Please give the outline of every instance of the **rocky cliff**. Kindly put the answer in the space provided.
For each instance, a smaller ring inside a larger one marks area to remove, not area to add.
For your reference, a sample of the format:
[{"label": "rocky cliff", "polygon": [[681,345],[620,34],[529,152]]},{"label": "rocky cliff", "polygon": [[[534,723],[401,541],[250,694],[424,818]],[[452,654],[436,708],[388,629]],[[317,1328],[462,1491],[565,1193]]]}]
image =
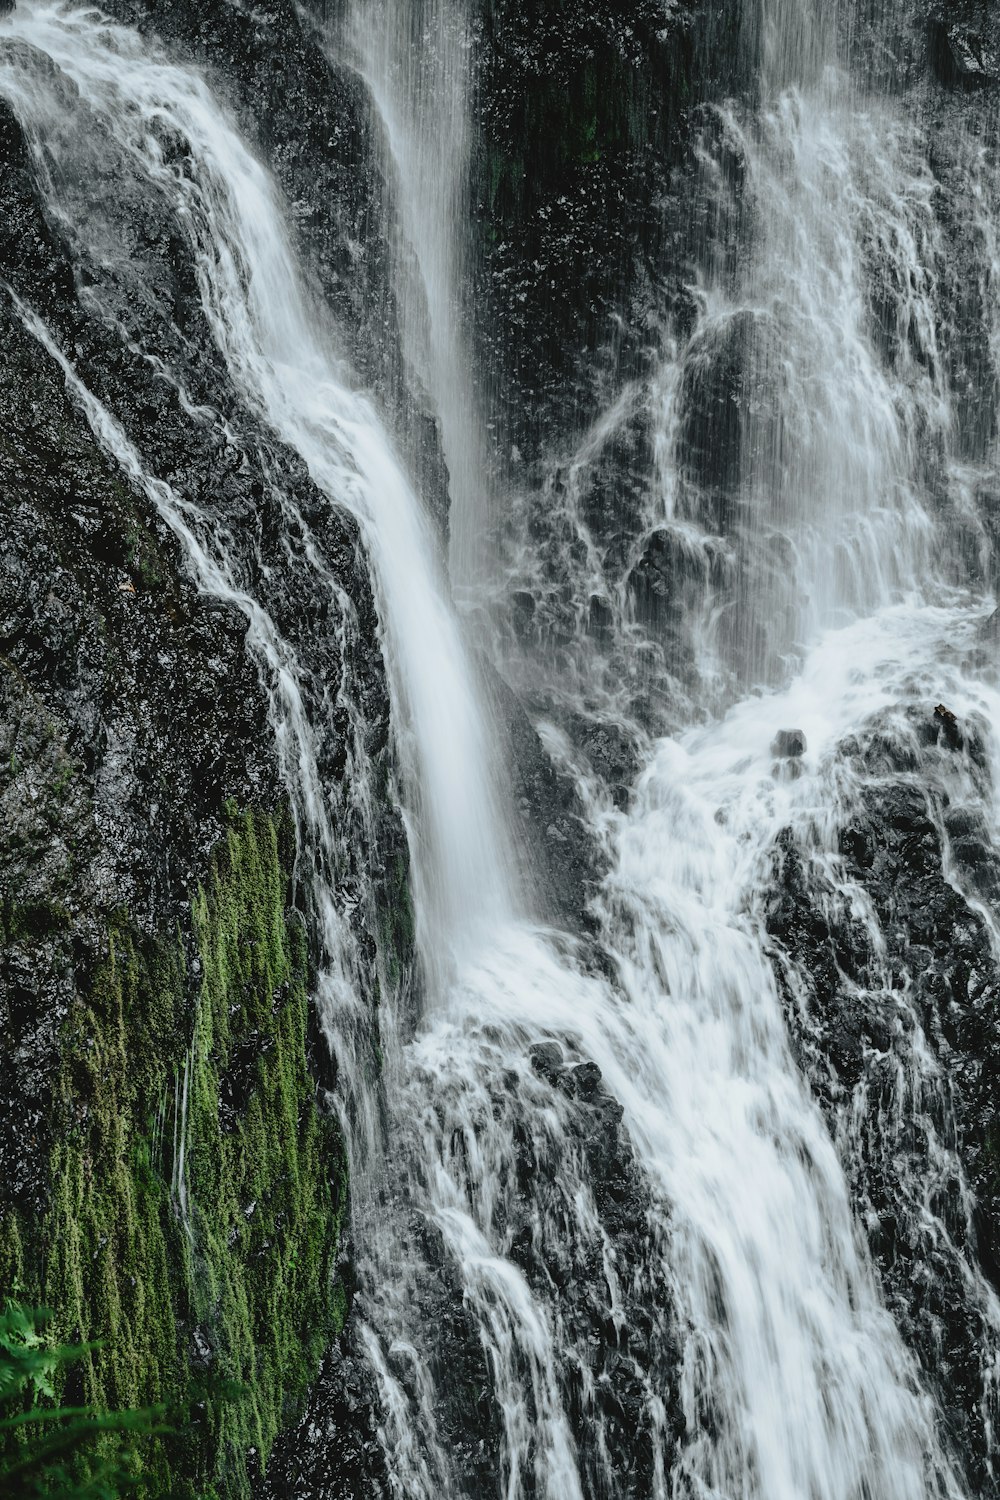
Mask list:
[{"label": "rocky cliff", "polygon": [[[266,670],[247,642],[254,600],[307,667],[298,686],[338,833],[337,895],[346,918],[373,1114],[384,1104],[379,1006],[388,981],[401,992],[404,1030],[420,1013],[406,841],[377,601],[358,527],[235,393],[205,320],[195,259],[155,193],[101,199],[121,165],[107,141],[87,181],[61,170],[53,147],[44,168],[101,231],[86,239],[53,205],[14,109],[0,102],[0,1293],[51,1306],[59,1338],[100,1342],[65,1395],[106,1407],[166,1403],[172,1429],[152,1442],[141,1496],[380,1496],[391,1493],[378,1431],[387,1416],[360,1341],[346,1137],[357,1096],[318,1004],[318,861],[283,777],[283,739]],[[794,435],[759,393],[784,356],[754,312],[711,321],[704,265],[733,296],[764,228],[749,206],[750,155],[727,110],[759,90],[761,14],[752,3],[522,4],[476,0],[469,183],[471,276],[460,297],[498,484],[514,498],[499,525],[504,581],[482,634],[496,709],[522,841],[536,843],[540,910],[579,933],[595,972],[614,967],[596,948],[593,897],[611,860],[603,831],[625,806],[653,736],[728,705],[746,683],[777,680],[796,649],[797,597],[761,619],[791,569],[789,550],[765,550],[745,489],[763,449],[793,470]],[[867,720],[836,752],[849,789],[837,830],[835,874],[809,828],[782,832],[757,900],[798,1061],[830,1124],[889,1308],[942,1406],[975,1495],[990,1493],[993,1405],[977,1362],[985,1313],[962,1279],[970,1260],[1000,1295],[996,853],[982,810],[995,794],[989,735],[924,701],[924,683],[889,721]],[[344,5],[108,0],[105,10],[203,71],[279,184],[310,284],[331,308],[353,379],[374,392],[396,446],[446,538],[449,476],[433,399],[407,363],[386,227],[394,211],[371,104],[346,52],[338,61]],[[510,1258],[530,1287],[557,1288],[568,1337],[591,1353],[561,1376],[570,1430],[583,1449],[596,1410],[607,1442],[634,1449],[615,1494],[640,1497],[656,1485],[654,1428],[675,1456],[683,1431],[678,1346],[643,1314],[675,1293],[648,1255],[651,1196],[600,1070],[568,1049],[524,1046],[525,1081],[502,1073],[490,1108],[519,1146],[502,1211]],[[985,471],[997,437],[995,278],[982,279],[984,221],[969,210],[968,177],[995,148],[1000,31],[986,0],[955,5],[855,6],[843,46],[862,82],[906,98],[927,151],[937,327],[922,328],[873,228],[867,311],[879,358],[913,388],[926,376],[956,406],[957,455],[973,474],[957,503],[940,435],[913,427],[920,479],[948,527],[950,582],[995,590],[996,494]],[[468,1494],[491,1494],[502,1440],[485,1351],[432,1228],[407,1220],[406,1236],[433,1269],[424,1288],[432,1360],[454,1376],[438,1424]],[[536,1138],[520,1133],[517,1093],[532,1076],[559,1098],[593,1191],[599,1234],[623,1286],[611,1317],[593,1243],[567,1229],[558,1260],[537,1228],[535,1182],[549,1171]],[[238,539],[229,603],[211,595],[150,484],[109,455],[52,349],[61,349],[157,483],[195,501],[216,533]],[[660,489],[667,418],[685,454],[679,481],[701,539],[663,523]],[[709,618],[727,644],[727,671],[705,686],[698,656]],[[377,1170],[377,1194],[403,1201],[405,1161]],[[319,551],[338,594],[316,598],[311,548]],[[933,1056],[934,1091],[906,1072],[918,1049]],[[995,632],[980,643],[983,677],[994,673]],[[655,1404],[648,1399],[649,1371],[671,1371]],[[596,1493],[604,1452],[585,1460]]]}]

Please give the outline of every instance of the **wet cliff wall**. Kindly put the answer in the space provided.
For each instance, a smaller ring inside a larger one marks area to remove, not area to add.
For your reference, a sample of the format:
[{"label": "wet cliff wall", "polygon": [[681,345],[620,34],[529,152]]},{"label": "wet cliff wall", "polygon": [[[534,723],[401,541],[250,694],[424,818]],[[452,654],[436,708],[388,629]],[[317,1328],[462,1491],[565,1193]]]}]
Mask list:
[{"label": "wet cliff wall", "polygon": [[[352,1295],[346,1153],[332,1098],[337,1068],[311,1005],[316,963],[310,884],[282,784],[261,668],[246,652],[247,618],[197,588],[176,537],[96,440],[58,366],[23,323],[28,304],[82,364],[157,472],[208,498],[228,524],[250,523],[247,567],[281,574],[271,605],[290,633],[300,613],[328,682],[351,679],[374,780],[389,777],[388,704],[366,562],[350,524],[329,516],[324,535],[360,617],[353,658],[329,606],[308,620],[266,509],[266,466],[274,461],[306,492],[301,465],[244,440],[196,431],[179,399],[86,308],[72,246],[42,212],[25,143],[5,107],[0,118],[2,158],[0,456],[3,751],[0,910],[3,1075],[0,1267],[3,1295],[51,1308],[53,1338],[98,1343],[60,1396],[104,1409],[164,1404],[170,1429],[144,1456],[142,1494],[249,1494],[279,1431],[295,1416],[345,1323]],[[367,858],[368,832],[353,831],[359,874],[371,896],[358,920],[359,951],[375,954],[370,927],[408,963],[396,869],[406,849],[389,797],[378,805],[380,859]],[[198,321],[190,267],[158,224],[140,215],[119,229],[158,263],[157,293]],[[323,748],[331,777],[342,776],[350,725]],[[372,958],[356,980],[374,1019],[379,985]],[[208,369],[190,350],[187,365],[196,386]]]},{"label": "wet cliff wall", "polygon": [[[121,300],[124,342],[89,311],[78,251],[43,214],[17,125],[0,113],[0,739],[0,1002],[2,1017],[0,1287],[53,1306],[60,1336],[107,1340],[85,1369],[81,1395],[105,1404],[168,1399],[183,1431],[159,1442],[147,1481],[149,1494],[201,1494],[381,1492],[372,1395],[351,1353],[349,1187],[335,1107],[337,1072],[310,1005],[315,969],[310,884],[279,777],[265,687],[244,648],[245,620],[197,592],[174,539],[96,444],[53,363],[23,325],[10,291],[43,315],[160,473],[181,479],[229,524],[249,527],[251,582],[318,662],[317,677],[348,675],[363,706],[365,746],[381,786],[391,780],[388,704],[366,562],[351,523],[323,512],[297,459],[252,433],[234,408],[199,320],[191,266],[147,204],[122,226],[186,333],[193,393],[230,418],[235,441],[206,437],[128,344],[127,329],[158,314]],[[711,111],[756,78],[753,9],[730,4],[508,5],[495,0],[476,9],[473,274],[467,315],[503,478],[540,496],[535,541],[544,554],[567,479],[558,459],[624,391],[634,414],[584,465],[586,517],[647,636],[675,667],[677,713],[685,712],[678,614],[691,589],[678,555],[643,527],[655,443],[649,402],[666,344],[692,331],[691,267],[711,239],[724,262],[745,224],[704,206],[697,154],[714,151],[737,196],[741,175]],[[414,473],[445,526],[448,481],[431,402],[408,378],[385,246],[388,189],[378,170],[371,114],[355,73],[331,64],[315,25],[338,23],[343,7],[115,2],[108,10],[205,66],[281,184],[310,273],[335,312],[358,377],[377,391]],[[961,837],[976,879],[994,880],[973,828],[947,827],[947,809],[895,786],[930,776],[936,741],[901,768],[896,747],[843,838],[903,964],[933,950],[936,967],[917,981],[925,1028],[957,1093],[955,1143],[980,1197],[977,1254],[997,1282],[992,958],[974,904],[940,875],[949,840]],[[944,309],[956,329],[952,381],[970,457],[995,440],[996,394],[987,375],[981,294],[963,274],[974,235],[949,188],[966,169],[949,144],[995,95],[998,24],[984,5],[902,10],[888,33],[883,6],[856,7],[853,46],[921,98],[941,183],[937,211],[955,250]],[[800,1042],[821,1098],[858,1086],[878,1032],[856,994],[864,966],[783,847],[775,876],[775,943],[812,954],[816,1018]],[[975,1390],[961,1386],[976,1328],[964,1325],[958,1288],[921,1301],[910,1270],[923,1253],[915,1227],[896,1223],[872,1168],[873,1249],[908,1336],[929,1369],[942,1348],[977,1470],[986,1444]],[[378,951],[410,961],[403,829],[387,794],[375,835],[356,827],[359,947],[370,961],[357,979],[375,1016]],[[739,338],[715,349],[686,393],[695,477],[725,521],[721,492],[738,484],[742,437],[730,420],[751,378]],[[337,620],[323,618],[275,542],[268,465],[279,465],[320,527],[360,621],[346,662]],[[564,588],[512,596],[514,627],[547,646],[608,629],[608,595],[574,595],[568,570]],[[580,836],[573,798],[552,772],[518,703],[507,700],[528,822],[540,815],[567,841]],[[637,753],[606,724],[580,728],[590,765],[625,800]],[[345,777],[348,724],[323,751],[331,786]],[[628,707],[642,732],[665,722],[640,683]],[[557,904],[582,907],[590,866],[579,861]],[[874,287],[887,348],[898,335],[890,289]]]}]

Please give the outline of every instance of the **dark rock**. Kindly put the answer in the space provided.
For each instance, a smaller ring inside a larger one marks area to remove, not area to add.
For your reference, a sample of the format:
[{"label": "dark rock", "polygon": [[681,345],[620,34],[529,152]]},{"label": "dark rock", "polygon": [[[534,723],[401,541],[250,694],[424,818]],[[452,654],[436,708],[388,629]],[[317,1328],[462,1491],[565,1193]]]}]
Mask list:
[{"label": "dark rock", "polygon": [[952,748],[957,748],[961,741],[961,729],[956,715],[943,704],[938,704],[934,710],[934,721],[940,735]]},{"label": "dark rock", "polygon": [[[0,292],[0,802],[6,812],[0,832],[0,1211],[39,1225],[49,1205],[51,1149],[66,1130],[86,1117],[87,1099],[63,1100],[57,1087],[69,1030],[86,1032],[90,977],[122,922],[139,938],[190,926],[191,903],[235,806],[278,805],[284,794],[271,721],[267,670],[247,652],[247,619],[238,608],[205,598],[191,576],[190,561],[146,494],[106,456],[68,394],[61,371],[24,328],[5,290]],[[68,246],[38,201],[26,145],[8,107],[0,103],[0,280],[38,310],[89,386],[135,442],[150,472],[169,480],[232,540],[234,573],[268,612],[302,663],[303,708],[317,729],[316,750],[326,794],[353,803],[343,784],[355,743],[370,758],[376,785],[388,783],[388,702],[367,564],[354,525],[313,488],[301,460],[272,439],[235,398],[205,322],[191,253],[172,236],[164,199],[130,192],[128,169],[108,148],[108,191],[92,186],[130,248],[141,241],[142,287],[126,253],[101,268],[88,262],[84,243]],[[344,812],[345,884],[355,879],[370,895],[351,920],[389,930],[400,909],[398,870],[406,871],[406,838],[386,794],[366,816]],[[290,512],[313,516],[312,539],[349,602],[318,601],[300,537],[282,513],[274,477]],[[257,1056],[252,1046],[237,1050],[222,1082],[221,1123],[228,1129],[244,1099]],[[185,377],[192,400],[219,414],[219,421],[195,422],[137,349],[153,351]],[[192,1017],[184,1016],[177,1035],[155,1037],[132,1015],[121,1045],[184,1055]],[[125,335],[106,325],[76,289],[99,280]],[[361,932],[356,983],[374,995],[375,953]],[[312,856],[298,863],[298,901],[310,911]],[[106,1293],[84,1277],[83,1295],[95,1304]],[[342,691],[355,717],[329,701]],[[385,863],[368,859],[372,836]],[[392,922],[375,915],[392,903]]]},{"label": "dark rock", "polygon": [[[690,158],[690,104],[718,77],[724,95],[744,68],[753,68],[753,32],[747,27],[747,50],[732,46],[732,15],[685,0],[666,11],[656,0],[617,0],[601,11],[582,0],[567,0],[556,17],[544,6],[489,0],[479,33],[477,134],[472,161],[474,216],[479,238],[472,313],[479,343],[500,386],[499,433],[501,452],[516,446],[523,461],[533,465],[553,432],[564,433],[607,405],[606,393],[649,371],[656,346],[644,316],[652,285],[672,258],[660,252],[686,232],[684,205],[666,212],[673,166]],[[684,278],[675,262],[669,272],[671,298],[683,299]]]},{"label": "dark rock", "polygon": [[595,1062],[587,1062],[571,1069],[568,1078],[569,1085],[576,1096],[589,1103],[593,1103],[598,1096],[604,1092],[601,1070]]},{"label": "dark rock", "polygon": [[715,538],[693,536],[689,527],[663,526],[656,529],[644,540],[641,550],[626,579],[627,593],[636,618],[643,623],[662,645],[668,666],[675,671],[692,671],[696,656],[696,644],[691,632],[691,622],[697,620],[708,599],[728,592],[733,582],[732,558],[726,547]]},{"label": "dark rock", "polygon": [[588,632],[599,640],[609,640],[614,623],[614,613],[612,605],[607,599],[595,595],[591,597],[588,614]]},{"label": "dark rock", "polygon": [[[986,1470],[991,1443],[980,1364],[983,1330],[968,1291],[966,1260],[1000,1285],[1000,1176],[996,1169],[996,1088],[1000,1073],[1000,975],[981,902],[995,902],[1000,885],[1000,858],[978,804],[948,805],[948,786],[967,786],[969,747],[962,725],[952,733],[947,709],[935,720],[939,730],[921,738],[927,711],[914,707],[892,723],[877,717],[840,749],[861,781],[840,840],[847,878],[862,889],[875,919],[871,928],[856,901],[842,897],[789,829],[777,842],[766,924],[780,954],[776,966],[793,1043],[844,1153],[843,1160],[859,1221],[865,1223],[888,1305],[950,1418],[974,1494],[989,1493]],[[898,1088],[914,1069],[924,1074],[916,1115],[909,1093],[902,1111]],[[939,1081],[912,1055],[914,1046],[931,1049]],[[938,1142],[947,1140],[955,1157],[942,1173]],[[948,1227],[944,1244],[928,1211]],[[967,1212],[970,1188],[976,1205],[971,1228]]]},{"label": "dark rock", "polygon": [[315,1500],[318,1496],[335,1495],[341,1500],[387,1500],[392,1492],[374,1415],[379,1412],[379,1400],[373,1375],[359,1344],[351,1321],[338,1341],[325,1357],[302,1417],[279,1436],[263,1478],[255,1489],[256,1500]]},{"label": "dark rock", "polygon": [[[490,691],[495,720],[501,734],[504,751],[501,761],[508,769],[512,805],[521,825],[522,845],[543,861],[540,874],[530,874],[538,883],[538,896],[545,909],[576,927],[584,913],[588,892],[599,878],[594,849],[588,836],[576,788],[570,777],[555,766],[546,752],[519,697],[485,659],[481,668]],[[546,830],[544,840],[537,839],[538,829]]]},{"label": "dark rock", "polygon": [[379,171],[381,143],[362,79],[346,60],[349,50],[339,35],[335,7],[297,7],[292,0],[268,0],[267,6],[233,6],[225,0],[110,0],[105,10],[147,34],[154,32],[179,56],[210,67],[215,89],[223,92],[244,133],[274,173],[288,203],[297,207],[288,224],[336,319],[338,338],[353,368],[380,396],[398,442],[442,531],[446,529],[448,482],[437,424],[421,388],[407,378],[394,285],[390,228],[392,186]]},{"label": "dark rock", "polygon": [[950,85],[958,84],[967,87],[977,87],[1000,81],[1000,52],[995,38],[966,24],[949,24],[945,21],[937,20],[930,23],[930,54],[935,72],[941,81]]},{"label": "dark rock", "polygon": [[560,1045],[555,1042],[535,1044],[530,1050],[530,1055],[532,1066],[539,1074],[550,1082],[555,1083],[563,1072],[565,1065],[563,1051]]},{"label": "dark rock", "polygon": [[771,754],[779,758],[796,759],[804,756],[807,748],[805,735],[799,730],[792,730],[782,729],[776,735],[771,746]]},{"label": "dark rock", "polygon": [[743,473],[745,424],[748,417],[758,342],[762,335],[757,316],[749,311],[741,311],[698,334],[687,351],[681,400],[684,417],[682,453],[692,479],[702,491],[721,496],[713,519],[717,530],[726,532],[733,520],[733,498],[739,489]]}]

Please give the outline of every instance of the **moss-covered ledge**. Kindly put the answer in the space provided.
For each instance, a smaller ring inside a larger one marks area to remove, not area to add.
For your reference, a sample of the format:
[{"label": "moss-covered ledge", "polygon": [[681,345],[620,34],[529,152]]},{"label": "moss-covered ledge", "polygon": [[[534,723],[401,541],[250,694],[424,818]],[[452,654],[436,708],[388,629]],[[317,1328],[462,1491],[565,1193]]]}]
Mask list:
[{"label": "moss-covered ledge", "polygon": [[[57,1337],[104,1342],[81,1366],[79,1391],[65,1392],[106,1407],[167,1403],[177,1429],[145,1450],[139,1496],[248,1496],[281,1426],[294,1417],[326,1347],[344,1322],[348,1291],[336,1267],[346,1196],[346,1158],[335,1121],[320,1107],[307,1056],[308,956],[302,921],[290,905],[291,827],[284,815],[234,811],[180,930],[145,938],[124,911],[106,922],[100,959],[74,971],[74,997],[62,1026],[57,1087],[52,1109],[48,1205],[42,1213],[5,1202],[0,1221],[0,1291],[51,1306]],[[16,942],[50,967],[72,962],[71,943],[54,948],[45,923],[36,938],[5,920],[0,943]]]}]

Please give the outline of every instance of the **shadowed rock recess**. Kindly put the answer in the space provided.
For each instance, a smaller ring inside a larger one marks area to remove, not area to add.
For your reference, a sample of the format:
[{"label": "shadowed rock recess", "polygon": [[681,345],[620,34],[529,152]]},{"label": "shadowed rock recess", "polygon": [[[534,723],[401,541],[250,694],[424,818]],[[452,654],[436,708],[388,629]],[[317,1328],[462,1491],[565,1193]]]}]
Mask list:
[{"label": "shadowed rock recess", "polygon": [[[36,1405],[163,1411],[126,1460],[142,1500],[994,1500],[1000,1474],[1000,12],[982,0],[101,0],[0,0],[0,1299],[49,1310],[52,1343],[88,1346]],[[33,1438],[0,1404],[0,1489],[15,1485]],[[119,1441],[101,1432],[67,1460],[79,1493]]]}]

